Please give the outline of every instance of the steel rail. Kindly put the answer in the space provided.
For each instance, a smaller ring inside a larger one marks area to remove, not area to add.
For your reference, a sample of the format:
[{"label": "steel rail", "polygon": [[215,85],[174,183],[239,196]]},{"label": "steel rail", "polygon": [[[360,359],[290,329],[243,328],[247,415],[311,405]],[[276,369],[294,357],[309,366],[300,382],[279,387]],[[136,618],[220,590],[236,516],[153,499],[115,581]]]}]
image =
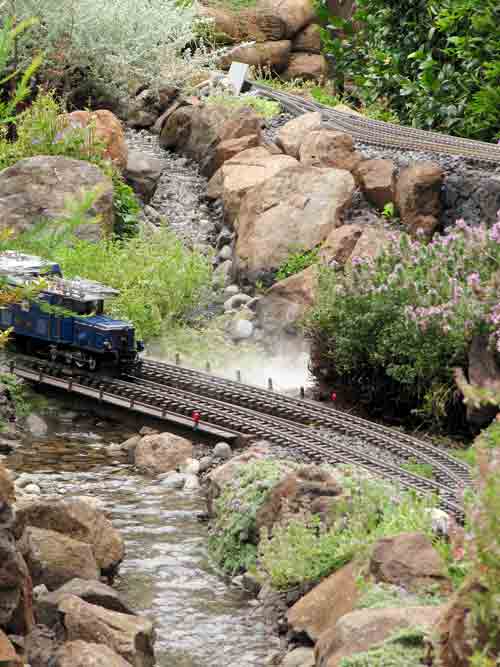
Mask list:
[{"label": "steel rail", "polygon": [[352,435],[356,435],[369,440],[374,445],[400,455],[405,452],[408,459],[415,458],[416,462],[429,464],[454,479],[457,485],[464,486],[471,484],[470,471],[469,467],[435,446],[406,434],[398,432],[347,413],[318,405],[312,401],[300,400],[280,394],[205,373],[163,363],[145,360],[139,373],[134,373],[133,377],[140,380],[145,379],[170,386],[193,390],[229,403],[243,405],[267,414],[273,414],[294,422],[309,425],[313,424],[323,426]]},{"label": "steel rail", "polygon": [[272,443],[306,455],[308,459],[320,463],[345,464],[358,467],[377,476],[396,481],[403,487],[413,489],[420,493],[436,493],[442,507],[462,520],[464,515],[458,498],[462,489],[446,483],[421,477],[377,457],[355,451],[345,452],[345,447],[340,447],[324,436],[304,427],[280,418],[239,407],[178,389],[152,383],[148,386],[81,372],[74,377],[62,377],[68,368],[31,358],[24,358],[10,365],[13,372],[41,383],[47,383],[103,401],[163,417],[168,413],[179,415],[190,415],[193,409],[201,410],[205,421],[219,428],[232,430],[266,439]]},{"label": "steel rail", "polygon": [[462,138],[431,131],[419,129],[367,118],[359,114],[342,112],[317,102],[310,101],[290,94],[274,90],[267,86],[248,80],[249,84],[262,95],[277,102],[287,111],[293,115],[299,115],[309,112],[320,112],[327,126],[349,133],[358,141],[384,148],[398,148],[459,156],[470,159],[500,165],[500,146],[480,141]]}]

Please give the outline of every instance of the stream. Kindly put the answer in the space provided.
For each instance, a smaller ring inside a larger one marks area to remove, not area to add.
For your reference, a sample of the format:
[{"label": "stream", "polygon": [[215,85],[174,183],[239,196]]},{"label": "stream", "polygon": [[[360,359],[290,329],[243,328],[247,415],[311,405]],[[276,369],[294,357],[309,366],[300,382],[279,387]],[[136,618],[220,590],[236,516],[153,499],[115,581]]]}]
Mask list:
[{"label": "stream", "polygon": [[61,412],[59,419],[48,419],[49,435],[25,443],[4,462],[18,472],[30,472],[45,494],[60,494],[64,496],[91,496],[102,501],[115,527],[121,531],[126,543],[126,556],[114,585],[134,610],[154,619],[157,631],[156,654],[158,667],[263,667],[277,648],[276,641],[267,633],[256,606],[240,589],[229,586],[212,565],[207,554],[207,526],[197,518],[206,508],[201,492],[190,493],[160,488],[155,480],[138,475],[131,466],[108,456],[106,446],[123,440],[131,434],[123,425],[89,416],[77,417],[73,414]]}]

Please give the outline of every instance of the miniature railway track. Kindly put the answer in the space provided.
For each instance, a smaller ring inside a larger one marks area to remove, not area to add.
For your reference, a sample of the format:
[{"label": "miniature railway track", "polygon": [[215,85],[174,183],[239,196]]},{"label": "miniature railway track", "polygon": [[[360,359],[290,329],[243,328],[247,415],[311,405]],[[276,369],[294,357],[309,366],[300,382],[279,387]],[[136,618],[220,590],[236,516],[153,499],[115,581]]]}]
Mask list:
[{"label": "miniature railway track", "polygon": [[[68,377],[68,367],[29,357],[19,357],[11,365],[13,372],[36,381],[50,384],[104,401],[166,418],[168,414],[184,415],[189,416],[195,408],[201,411],[203,420],[216,427],[265,439],[276,445],[290,449],[292,454],[300,454],[317,463],[345,464],[355,466],[378,476],[398,482],[401,486],[413,489],[420,493],[432,492],[438,496],[441,506],[459,519],[463,519],[463,510],[459,497],[463,488],[468,482],[465,475],[457,475],[457,470],[449,469],[442,463],[433,463],[434,479],[428,479],[412,473],[369,452],[364,453],[343,443],[336,442],[334,435],[324,434],[294,421],[262,411],[259,406],[252,409],[165,384],[130,376],[128,380],[109,378],[79,371]],[[345,427],[336,429],[344,434],[364,437],[371,445],[375,441],[370,433]],[[265,391],[278,400],[284,397]],[[381,443],[381,435],[376,435],[375,440]],[[240,389],[249,387],[235,383]],[[191,383],[191,390],[198,389]]]},{"label": "miniature railway track", "polygon": [[252,88],[258,91],[261,95],[279,103],[284,110],[295,116],[310,112],[321,112],[326,127],[349,133],[355,140],[383,148],[397,148],[452,155],[500,166],[500,146],[490,143],[467,139],[371,119],[358,115],[339,111],[319,103],[306,100],[300,97],[277,91],[267,86],[248,81]]},{"label": "miniature railway track", "polygon": [[379,448],[418,462],[430,464],[436,472],[440,471],[454,481],[457,486],[465,486],[471,483],[469,467],[430,443],[341,411],[321,406],[311,401],[301,400],[198,371],[144,359],[141,370],[130,377],[141,382],[150,381],[163,385],[191,391],[197,394],[214,398],[227,403],[247,407],[260,413],[275,415],[289,421],[308,426],[322,426],[349,436],[354,435],[366,440]]}]

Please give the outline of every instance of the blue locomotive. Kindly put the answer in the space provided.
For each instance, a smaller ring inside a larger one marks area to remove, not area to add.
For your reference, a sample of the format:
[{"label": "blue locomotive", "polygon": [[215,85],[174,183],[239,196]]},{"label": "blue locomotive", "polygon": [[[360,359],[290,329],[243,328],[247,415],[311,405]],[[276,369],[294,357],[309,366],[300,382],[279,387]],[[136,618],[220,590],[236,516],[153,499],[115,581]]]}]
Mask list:
[{"label": "blue locomotive", "polygon": [[16,344],[29,354],[40,354],[54,361],[60,361],[93,371],[99,367],[114,368],[131,367],[139,362],[138,353],[145,349],[141,341],[135,341],[134,327],[131,323],[113,319],[103,314],[104,300],[116,296],[118,291],[96,282],[79,278],[64,279],[58,264],[33,256],[11,251],[0,253],[0,271],[5,289],[28,288],[41,280],[41,287],[33,298],[24,298],[20,301],[9,303],[0,308],[0,330],[12,329]]}]

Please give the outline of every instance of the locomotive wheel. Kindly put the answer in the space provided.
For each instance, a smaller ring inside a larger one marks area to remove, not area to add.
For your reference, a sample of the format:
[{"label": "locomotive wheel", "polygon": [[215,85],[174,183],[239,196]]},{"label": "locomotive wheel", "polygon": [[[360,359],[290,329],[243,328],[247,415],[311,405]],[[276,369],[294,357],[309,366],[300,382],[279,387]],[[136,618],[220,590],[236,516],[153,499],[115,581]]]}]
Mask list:
[{"label": "locomotive wheel", "polygon": [[90,371],[95,371],[97,367],[97,360],[95,357],[91,356],[88,360],[88,366]]}]

